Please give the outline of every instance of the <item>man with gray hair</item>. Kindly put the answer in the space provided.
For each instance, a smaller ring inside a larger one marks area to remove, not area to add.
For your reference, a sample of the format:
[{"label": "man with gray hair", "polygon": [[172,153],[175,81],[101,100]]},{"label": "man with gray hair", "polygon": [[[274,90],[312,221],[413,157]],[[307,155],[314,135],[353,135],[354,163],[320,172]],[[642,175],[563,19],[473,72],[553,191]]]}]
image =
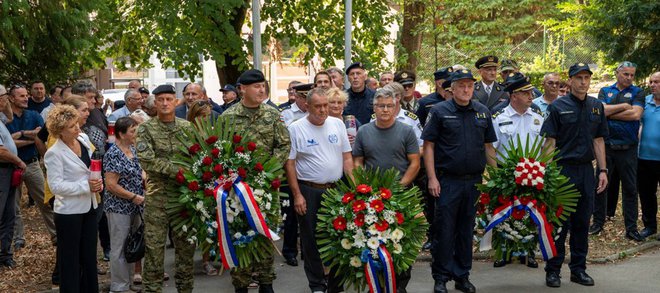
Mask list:
[{"label": "man with gray hair", "polygon": [[335,86],[343,90],[345,89],[344,84],[344,72],[340,69],[336,67],[332,67],[325,70],[329,73],[332,80]]},{"label": "man with gray hair", "polygon": [[544,117],[547,117],[547,108],[552,102],[558,98],[559,94],[559,90],[560,78],[558,73],[554,72],[544,74],[543,83],[544,92],[542,96],[536,98],[531,102],[538,106]]},{"label": "man with gray hair", "polygon": [[138,90],[130,89],[126,91],[124,96],[125,106],[111,113],[107,120],[111,123],[117,121],[119,118],[124,117],[129,115],[136,110],[141,108],[144,102],[144,99],[141,93]]}]

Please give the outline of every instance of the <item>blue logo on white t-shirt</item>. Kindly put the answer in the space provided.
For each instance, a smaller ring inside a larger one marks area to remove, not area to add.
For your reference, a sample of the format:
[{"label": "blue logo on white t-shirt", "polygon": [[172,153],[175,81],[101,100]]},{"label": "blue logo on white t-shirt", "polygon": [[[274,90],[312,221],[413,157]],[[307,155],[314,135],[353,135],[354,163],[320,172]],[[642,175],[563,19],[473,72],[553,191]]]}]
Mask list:
[{"label": "blue logo on white t-shirt", "polygon": [[330,134],[328,137],[330,143],[334,144],[338,142],[338,138],[336,134]]},{"label": "blue logo on white t-shirt", "polygon": [[312,139],[308,139],[307,141],[307,145],[308,147],[311,146],[315,146],[320,144],[316,141],[315,140],[313,137]]}]

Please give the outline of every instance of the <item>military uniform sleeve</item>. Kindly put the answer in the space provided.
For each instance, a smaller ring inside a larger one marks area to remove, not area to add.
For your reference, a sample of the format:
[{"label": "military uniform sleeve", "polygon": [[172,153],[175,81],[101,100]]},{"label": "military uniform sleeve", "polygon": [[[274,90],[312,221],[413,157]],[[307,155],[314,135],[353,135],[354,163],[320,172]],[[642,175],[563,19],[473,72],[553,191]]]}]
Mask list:
[{"label": "military uniform sleeve", "polygon": [[421,136],[422,140],[435,142],[440,134],[441,122],[439,119],[439,115],[437,110],[434,106],[429,112],[429,115],[427,123],[423,131]]},{"label": "military uniform sleeve", "polygon": [[274,127],[275,133],[275,138],[272,148],[274,157],[283,164],[285,163],[290,154],[291,144],[289,133],[284,123],[280,120],[276,118]]},{"label": "military uniform sleeve", "polygon": [[145,124],[141,124],[138,129],[138,134],[136,140],[136,148],[139,161],[142,168],[146,172],[150,174],[157,174],[159,177],[174,178],[178,170],[171,162],[164,158],[156,156],[154,148],[154,140],[149,130]]},{"label": "military uniform sleeve", "polygon": [[[556,138],[558,133],[559,127],[559,118],[558,111],[555,107],[554,104],[550,104],[547,111],[548,115],[543,124],[541,130],[541,135],[547,137]],[[604,117],[604,111],[603,114]]]}]

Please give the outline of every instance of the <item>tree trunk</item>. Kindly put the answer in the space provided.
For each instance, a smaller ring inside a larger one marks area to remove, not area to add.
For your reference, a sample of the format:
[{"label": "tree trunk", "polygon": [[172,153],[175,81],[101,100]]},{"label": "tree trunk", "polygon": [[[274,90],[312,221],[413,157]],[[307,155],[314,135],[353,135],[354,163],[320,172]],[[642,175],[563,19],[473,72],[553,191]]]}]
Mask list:
[{"label": "tree trunk", "polygon": [[[216,64],[216,68],[221,86],[228,84],[235,84],[238,78],[243,71],[239,69],[244,65],[243,62],[237,62],[234,64],[237,59],[241,60],[245,58],[239,55],[235,56],[228,54],[224,55],[225,63],[224,67],[218,67]],[[244,5],[237,9],[233,15],[233,19],[231,21],[233,27],[236,35],[241,36],[241,30],[244,24],[247,15],[247,11],[250,6],[248,1],[246,1],[246,5]]]},{"label": "tree trunk", "polygon": [[418,53],[421,47],[422,38],[422,34],[415,31],[423,21],[425,6],[424,1],[416,0],[405,0],[403,7],[403,25],[401,31],[400,41],[408,57],[406,62],[399,64],[397,64],[398,70],[408,70],[415,71],[419,63]]}]

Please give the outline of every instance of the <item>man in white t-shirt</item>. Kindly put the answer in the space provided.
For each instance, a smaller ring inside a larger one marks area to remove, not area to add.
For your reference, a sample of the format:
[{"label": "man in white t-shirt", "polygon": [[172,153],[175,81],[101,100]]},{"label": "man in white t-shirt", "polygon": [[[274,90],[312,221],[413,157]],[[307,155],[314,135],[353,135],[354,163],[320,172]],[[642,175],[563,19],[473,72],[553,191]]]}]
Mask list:
[{"label": "man in white t-shirt", "polygon": [[324,88],[315,88],[309,92],[306,99],[308,116],[293,123],[288,127],[291,141],[291,150],[286,165],[287,178],[293,197],[295,210],[298,216],[305,265],[304,269],[312,292],[339,292],[343,291],[334,277],[335,272],[330,272],[330,278],[326,283],[324,269],[315,239],[315,234],[317,219],[317,212],[321,205],[322,195],[326,189],[335,187],[335,182],[341,179],[342,175],[352,176],[353,164],[351,153],[351,148],[343,121],[337,118],[328,116],[328,109],[329,103]]}]

